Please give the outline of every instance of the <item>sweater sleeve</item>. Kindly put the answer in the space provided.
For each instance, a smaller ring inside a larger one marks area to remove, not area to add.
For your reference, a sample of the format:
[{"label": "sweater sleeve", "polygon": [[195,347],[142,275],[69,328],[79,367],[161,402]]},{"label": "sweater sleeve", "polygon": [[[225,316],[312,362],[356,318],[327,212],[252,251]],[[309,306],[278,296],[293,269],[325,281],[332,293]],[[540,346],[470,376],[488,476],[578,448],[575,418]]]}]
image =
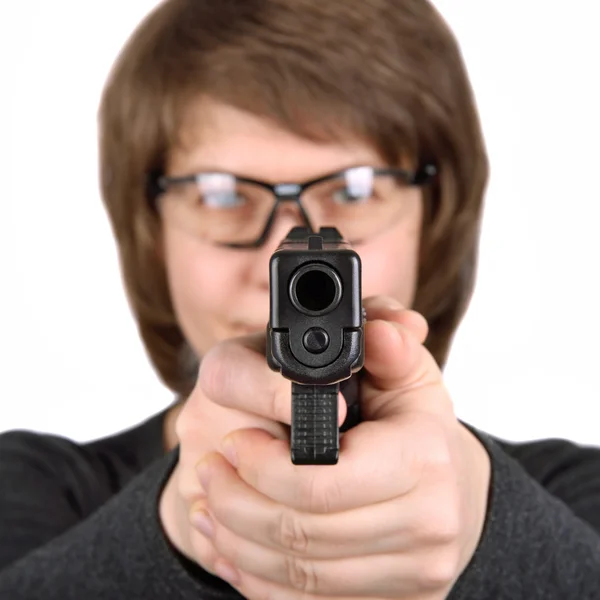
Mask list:
[{"label": "sweater sleeve", "polygon": [[[158,514],[159,496],[177,461],[177,451],[153,458],[141,471],[132,463],[131,471],[101,457],[108,466],[104,471],[91,463],[80,448],[66,441],[17,431],[0,437],[0,600],[131,600],[139,598],[146,600],[231,600],[242,597],[226,583],[189,563],[170,546],[161,526]],[[447,600],[600,600],[600,450],[582,448],[567,442],[546,441],[520,445],[504,444],[474,430],[491,457],[492,475],[488,510],[482,538],[475,554]]]},{"label": "sweater sleeve", "polygon": [[132,473],[130,479],[114,494],[110,484],[119,485],[125,469],[112,463],[105,473],[92,464],[84,449],[66,440],[24,432],[11,432],[0,437],[0,600],[154,600],[220,600],[241,597],[228,584],[204,571],[200,578],[198,566],[194,576],[186,569],[179,554],[170,545],[161,525],[158,512],[160,494],[178,459],[177,450],[154,459],[140,473]]},{"label": "sweater sleeve", "polygon": [[515,445],[498,441],[485,434],[470,428],[483,444],[491,458],[492,472],[487,516],[478,549],[448,598],[452,600],[600,600],[600,449],[581,447],[565,441],[551,440]]}]

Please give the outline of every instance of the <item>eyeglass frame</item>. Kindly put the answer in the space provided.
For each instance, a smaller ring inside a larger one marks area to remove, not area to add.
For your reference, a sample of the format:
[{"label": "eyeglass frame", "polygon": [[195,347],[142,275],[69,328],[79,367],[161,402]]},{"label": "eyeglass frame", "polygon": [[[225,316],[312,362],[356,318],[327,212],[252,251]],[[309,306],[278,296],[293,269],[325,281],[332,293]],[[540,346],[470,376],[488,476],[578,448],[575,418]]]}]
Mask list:
[{"label": "eyeglass frame", "polygon": [[[150,206],[154,211],[159,212],[157,204],[160,197],[167,192],[170,186],[197,182],[199,176],[219,174],[225,174],[234,177],[236,183],[244,183],[258,186],[270,192],[274,198],[273,206],[266,220],[265,226],[259,237],[255,241],[238,243],[220,242],[210,242],[217,246],[238,249],[253,249],[260,248],[267,240],[276,217],[277,209],[285,202],[292,202],[297,205],[301,215],[310,231],[315,231],[302,202],[302,195],[312,186],[344,176],[347,172],[362,167],[350,167],[300,183],[280,183],[274,184],[225,172],[209,171],[180,176],[168,176],[155,172],[149,175],[147,183],[147,190]],[[407,186],[422,186],[430,184],[438,174],[438,167],[432,162],[426,162],[420,167],[413,171],[401,168],[386,167],[382,168],[369,167],[372,171],[373,176],[384,175],[390,175],[403,179]],[[327,226],[336,226],[332,223]]]}]

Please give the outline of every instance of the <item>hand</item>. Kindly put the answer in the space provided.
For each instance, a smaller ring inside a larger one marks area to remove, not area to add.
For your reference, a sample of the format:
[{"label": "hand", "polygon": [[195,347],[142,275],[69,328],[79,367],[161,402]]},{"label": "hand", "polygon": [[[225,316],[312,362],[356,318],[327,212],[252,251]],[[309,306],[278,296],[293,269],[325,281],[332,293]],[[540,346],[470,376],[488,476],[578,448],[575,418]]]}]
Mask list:
[{"label": "hand", "polygon": [[[216,575],[215,564],[220,557],[211,544],[193,528],[190,519],[198,516],[206,507],[206,496],[198,478],[197,466],[203,456],[220,449],[222,439],[230,432],[244,428],[260,428],[275,438],[287,441],[289,428],[283,425],[291,421],[291,404],[280,402],[282,398],[291,398],[291,383],[267,368],[265,356],[265,333],[251,336],[229,340],[216,346],[203,360],[197,385],[176,416],[175,425],[176,440],[179,444],[179,460],[161,495],[159,506],[159,517],[165,533],[172,545],[185,556],[201,565],[204,569]],[[237,397],[246,396],[245,401],[248,407],[239,409],[220,405],[211,400],[204,390],[219,387],[226,380]],[[339,409],[341,425],[346,416],[346,405],[340,397]],[[253,408],[257,393],[261,394],[261,402],[258,411]]]},{"label": "hand", "polygon": [[[179,446],[179,460],[161,495],[159,506],[159,516],[164,531],[173,546],[188,558],[199,563],[207,571],[216,574],[212,567],[218,555],[209,543],[191,526],[190,517],[206,506],[206,497],[197,475],[196,465],[207,453],[218,450],[224,437],[232,431],[242,428],[262,428],[273,436],[282,439],[288,438],[285,426],[272,419],[216,404],[205,395],[198,381],[194,390],[178,410],[169,413],[167,418],[175,422],[175,434],[169,436],[169,447]],[[220,380],[222,372],[218,365],[242,363],[251,376],[254,370],[263,374],[261,382],[263,391],[270,385],[281,387],[291,393],[291,384],[271,371],[271,377],[264,377],[264,335],[241,338],[220,344],[202,364],[207,366],[204,378],[212,376]],[[243,373],[235,379],[242,389],[253,389],[254,381],[244,379]]]},{"label": "hand", "polygon": [[[477,548],[485,517],[490,475],[489,457],[476,438],[457,421],[438,366],[422,344],[427,334],[426,322],[417,313],[401,309],[390,300],[378,298],[365,303],[369,320],[365,326],[366,375],[361,392],[362,423],[345,434],[341,441],[340,462],[334,466],[294,466],[290,461],[288,440],[262,429],[241,429],[228,436],[221,452],[207,454],[198,474],[207,497],[199,502],[209,514],[203,541],[194,541],[200,562],[227,580],[247,599],[307,600],[315,597],[436,599],[445,599]],[[205,365],[199,381],[206,395],[222,407],[260,415],[263,419],[290,422],[290,389],[273,383],[272,374],[264,362],[238,361],[221,351],[218,358]]]}]

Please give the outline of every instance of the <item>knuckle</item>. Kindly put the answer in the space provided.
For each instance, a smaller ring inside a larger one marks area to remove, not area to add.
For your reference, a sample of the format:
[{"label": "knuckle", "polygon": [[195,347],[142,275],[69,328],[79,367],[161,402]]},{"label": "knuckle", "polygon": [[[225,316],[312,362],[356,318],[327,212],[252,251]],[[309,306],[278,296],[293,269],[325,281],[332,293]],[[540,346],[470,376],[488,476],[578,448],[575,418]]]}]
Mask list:
[{"label": "knuckle", "polygon": [[461,521],[456,510],[446,510],[443,514],[437,521],[435,534],[436,540],[439,544],[444,545],[450,544],[457,540],[460,534],[461,528]]},{"label": "knuckle", "polygon": [[[435,504],[428,509],[422,510],[421,527],[420,525],[421,539],[427,544],[439,545],[443,546],[455,542],[460,534],[462,526],[458,504],[452,497],[452,492],[448,493],[445,488],[443,495],[432,495],[431,502]],[[437,500],[441,497],[445,498],[443,502]]]},{"label": "knuckle", "polygon": [[447,486],[437,486],[427,498],[419,497],[418,512],[411,528],[411,535],[423,545],[429,547],[444,547],[452,545],[459,539],[463,524],[461,515],[460,504],[456,498],[457,493]]},{"label": "knuckle", "polygon": [[433,513],[429,526],[429,541],[433,543],[443,545],[450,544],[456,540],[460,533],[460,520],[456,511],[449,510]]},{"label": "knuckle", "polygon": [[285,558],[289,584],[296,590],[304,594],[309,594],[316,593],[318,589],[317,575],[313,564],[309,561],[295,556],[287,555]]},{"label": "knuckle", "polygon": [[292,509],[285,509],[281,512],[278,527],[278,536],[279,542],[283,548],[291,552],[303,554],[307,552],[309,543],[309,538],[303,525],[300,517],[298,513]]},{"label": "knuckle", "polygon": [[204,506],[206,502],[206,498],[203,491],[196,478],[188,471],[183,471],[178,474],[178,478],[176,482],[176,491],[180,501],[188,510],[192,506]]},{"label": "knuckle", "polygon": [[425,589],[432,590],[436,590],[447,587],[453,583],[458,575],[459,565],[459,553],[454,549],[446,549],[437,553],[434,557],[428,555],[422,559],[419,571],[420,573],[420,583]]}]

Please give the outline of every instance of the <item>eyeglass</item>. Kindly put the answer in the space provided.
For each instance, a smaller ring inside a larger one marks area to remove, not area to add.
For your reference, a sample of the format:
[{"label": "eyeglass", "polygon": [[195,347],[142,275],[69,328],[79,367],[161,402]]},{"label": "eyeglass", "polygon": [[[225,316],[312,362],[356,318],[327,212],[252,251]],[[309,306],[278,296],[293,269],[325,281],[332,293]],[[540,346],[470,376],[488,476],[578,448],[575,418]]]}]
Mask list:
[{"label": "eyeglass", "polygon": [[397,168],[353,167],[301,183],[285,183],[273,184],[224,172],[206,172],[176,177],[156,176],[151,178],[150,200],[154,208],[166,219],[196,237],[218,245],[234,248],[256,248],[261,246],[268,237],[276,216],[278,207],[287,202],[295,204],[306,226],[316,232],[323,226],[335,226],[349,243],[359,243],[379,233],[396,222],[407,210],[406,195],[401,192],[404,188],[429,184],[437,174],[436,165],[429,163],[414,171]]}]

